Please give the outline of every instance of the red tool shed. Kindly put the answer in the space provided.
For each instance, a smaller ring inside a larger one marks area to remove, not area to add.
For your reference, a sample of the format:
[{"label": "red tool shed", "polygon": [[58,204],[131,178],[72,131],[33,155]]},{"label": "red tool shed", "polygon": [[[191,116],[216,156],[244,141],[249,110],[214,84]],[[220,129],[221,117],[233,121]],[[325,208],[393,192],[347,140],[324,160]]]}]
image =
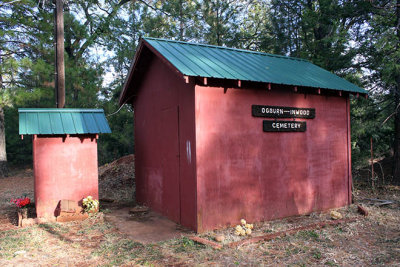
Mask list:
[{"label": "red tool shed", "polygon": [[35,182],[34,187],[35,202],[37,217],[52,217],[58,215],[56,210],[61,200],[70,200],[79,202],[88,195],[98,200],[98,172],[97,145],[98,133],[111,133],[103,109],[55,109],[19,109],[19,134],[24,135],[33,135],[33,161]]},{"label": "red tool shed", "polygon": [[367,94],[364,90],[329,72],[305,60],[250,51],[152,38],[143,38],[139,45],[120,98],[120,105],[128,103],[134,106],[135,133],[137,202],[147,205],[173,220],[198,232],[235,224],[242,218],[252,222],[309,213],[347,205],[351,202],[351,191],[350,94]]}]

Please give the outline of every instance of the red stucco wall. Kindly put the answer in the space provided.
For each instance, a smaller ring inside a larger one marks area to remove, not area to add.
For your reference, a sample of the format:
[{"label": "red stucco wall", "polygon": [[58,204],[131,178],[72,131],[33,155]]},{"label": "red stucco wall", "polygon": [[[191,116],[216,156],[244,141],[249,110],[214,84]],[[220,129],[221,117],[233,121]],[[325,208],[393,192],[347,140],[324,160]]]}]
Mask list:
[{"label": "red stucco wall", "polygon": [[185,83],[182,76],[178,75],[157,57],[153,56],[145,59],[148,64],[147,69],[143,77],[138,92],[133,92],[136,96],[133,103],[135,120],[135,144],[136,196],[137,202],[147,205],[176,222],[193,229],[196,229],[196,194],[195,161],[194,91],[193,86]]},{"label": "red stucco wall", "polygon": [[[228,89],[225,94],[222,88],[196,86],[195,91],[197,177],[198,232],[238,223],[242,217],[251,222],[313,212],[346,205],[350,202],[349,194],[350,190],[349,185],[351,181],[349,154],[348,98],[336,96],[306,95],[283,89],[265,90],[237,89]],[[295,119],[307,122],[307,132],[263,132],[262,121],[267,118],[252,117],[250,108],[252,104],[312,108],[316,109],[316,119]]]},{"label": "red stucco wall", "polygon": [[98,200],[98,177],[97,154],[97,141],[95,135],[84,135],[77,137],[52,137],[34,136],[33,141],[33,156],[35,183],[34,188],[37,217],[43,217],[54,216],[59,201],[65,199],[79,201],[90,195]]}]

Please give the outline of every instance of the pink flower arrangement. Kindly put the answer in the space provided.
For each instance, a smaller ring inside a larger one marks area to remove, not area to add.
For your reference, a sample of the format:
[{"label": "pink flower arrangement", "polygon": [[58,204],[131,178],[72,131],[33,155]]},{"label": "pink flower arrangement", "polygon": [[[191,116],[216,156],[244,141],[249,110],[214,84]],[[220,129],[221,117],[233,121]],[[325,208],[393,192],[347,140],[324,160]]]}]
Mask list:
[{"label": "pink flower arrangement", "polygon": [[30,204],[30,198],[26,197],[25,198],[21,198],[11,199],[10,203],[15,203],[18,208],[22,208],[29,204]]}]

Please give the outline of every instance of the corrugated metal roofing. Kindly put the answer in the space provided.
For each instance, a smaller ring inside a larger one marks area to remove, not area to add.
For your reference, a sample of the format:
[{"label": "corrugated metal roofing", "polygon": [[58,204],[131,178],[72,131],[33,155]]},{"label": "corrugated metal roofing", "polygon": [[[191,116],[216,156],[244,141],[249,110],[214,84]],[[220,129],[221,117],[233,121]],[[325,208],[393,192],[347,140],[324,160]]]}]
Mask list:
[{"label": "corrugated metal roofing", "polygon": [[44,134],[48,135],[57,134],[88,134],[107,133],[111,133],[111,130],[105,117],[103,109],[65,109],[55,108],[49,109],[25,108],[21,108],[18,110],[19,114],[19,134]]},{"label": "corrugated metal roofing", "polygon": [[213,78],[230,79],[279,84],[340,90],[364,94],[368,92],[342,78],[319,67],[306,60],[295,58],[237,49],[208,45],[153,38],[145,38],[143,39],[155,49],[180,71],[183,75]]}]

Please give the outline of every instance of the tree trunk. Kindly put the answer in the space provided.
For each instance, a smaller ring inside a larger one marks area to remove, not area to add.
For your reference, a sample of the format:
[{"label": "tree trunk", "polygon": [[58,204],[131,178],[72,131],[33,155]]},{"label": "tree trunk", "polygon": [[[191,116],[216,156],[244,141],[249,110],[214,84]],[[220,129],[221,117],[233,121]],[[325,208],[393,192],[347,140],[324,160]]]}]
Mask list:
[{"label": "tree trunk", "polygon": [[5,136],[4,111],[2,107],[0,105],[0,178],[5,177],[8,175],[8,167],[7,160],[6,147]]},{"label": "tree trunk", "polygon": [[396,78],[397,85],[395,89],[395,109],[396,107],[395,114],[395,121],[394,119],[395,127],[395,132],[394,149],[393,170],[393,182],[396,184],[400,184],[400,106],[399,108],[400,100],[399,94],[400,84],[400,77]]},{"label": "tree trunk", "polygon": [[[396,184],[400,184],[400,106],[399,108],[400,102],[400,74],[395,75],[396,85],[394,93],[395,95],[395,133],[394,148],[393,171],[393,182]],[[399,30],[400,24],[400,0],[397,0],[396,11],[395,9],[396,15],[396,33],[397,41],[396,48],[399,49],[400,47],[400,28]]]},{"label": "tree trunk", "polygon": [[179,28],[179,40],[182,41],[183,41],[184,31],[184,25],[183,8],[183,1],[181,0],[179,2],[179,23],[180,21]]},{"label": "tree trunk", "polygon": [[55,83],[56,85],[56,98],[57,108],[65,108],[65,80],[64,57],[64,29],[63,6],[63,0],[56,0],[56,18],[55,22],[56,28],[56,68],[57,78]]}]

